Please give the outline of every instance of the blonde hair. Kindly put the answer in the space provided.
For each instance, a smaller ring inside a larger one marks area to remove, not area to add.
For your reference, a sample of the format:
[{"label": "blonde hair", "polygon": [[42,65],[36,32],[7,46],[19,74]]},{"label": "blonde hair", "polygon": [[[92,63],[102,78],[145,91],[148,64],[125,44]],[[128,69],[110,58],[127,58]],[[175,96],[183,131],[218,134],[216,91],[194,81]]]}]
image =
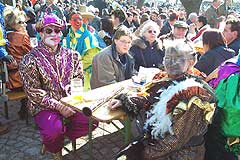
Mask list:
[{"label": "blonde hair", "polygon": [[21,11],[17,8],[14,8],[10,6],[7,6],[4,10],[3,14],[4,18],[4,21],[6,29],[14,29],[14,26],[20,22],[22,16],[23,17],[24,17],[25,20],[26,16],[24,12],[25,11]]}]

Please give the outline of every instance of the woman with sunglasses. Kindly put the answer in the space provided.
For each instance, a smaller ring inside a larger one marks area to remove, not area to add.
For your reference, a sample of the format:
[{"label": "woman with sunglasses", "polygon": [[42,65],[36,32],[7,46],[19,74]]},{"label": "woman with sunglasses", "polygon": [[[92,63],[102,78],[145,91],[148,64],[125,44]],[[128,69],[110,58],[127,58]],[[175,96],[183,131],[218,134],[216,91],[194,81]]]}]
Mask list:
[{"label": "woman with sunglasses", "polygon": [[[4,19],[6,28],[7,38],[10,44],[11,45],[6,45],[6,49],[9,55],[12,55],[14,59],[14,63],[8,64],[7,69],[8,67],[8,73],[9,83],[7,83],[7,88],[13,91],[22,91],[23,89],[23,84],[20,77],[18,65],[23,56],[29,52],[32,48],[30,42],[30,38],[26,31],[25,14],[23,11],[19,11],[18,8],[14,9],[11,7],[6,7],[4,11]],[[21,100],[21,108],[19,112],[18,113],[21,120],[25,119],[27,115],[27,107],[26,109],[27,102],[27,98],[26,100],[25,98]]]},{"label": "woman with sunglasses", "polygon": [[142,27],[140,25],[139,35],[137,39],[133,40],[132,46],[130,49],[130,51],[135,60],[135,68],[138,72],[140,66],[149,68],[151,67],[158,68],[162,66],[163,56],[164,58],[164,53],[159,45],[160,44],[157,40],[157,36],[159,33],[159,26],[154,22],[150,20],[145,22]]},{"label": "woman with sunglasses", "polygon": [[[69,89],[71,79],[78,78],[83,79],[82,65],[79,53],[73,51],[59,45],[64,27],[65,25],[63,21],[53,14],[49,14],[44,17],[42,21],[38,22],[35,29],[40,33],[41,40],[38,44],[38,46],[31,50],[31,52],[24,57],[19,65],[21,77],[23,81],[25,91],[28,97],[30,102],[28,106],[40,131],[41,137],[46,150],[53,153],[55,159],[61,159],[61,150],[63,146],[64,138],[66,135],[71,140],[75,140],[75,139],[88,134],[88,118],[81,113],[74,110],[60,102],[60,99],[67,96]],[[69,123],[66,124],[62,123],[65,118]],[[94,128],[98,125],[94,122]]]}]

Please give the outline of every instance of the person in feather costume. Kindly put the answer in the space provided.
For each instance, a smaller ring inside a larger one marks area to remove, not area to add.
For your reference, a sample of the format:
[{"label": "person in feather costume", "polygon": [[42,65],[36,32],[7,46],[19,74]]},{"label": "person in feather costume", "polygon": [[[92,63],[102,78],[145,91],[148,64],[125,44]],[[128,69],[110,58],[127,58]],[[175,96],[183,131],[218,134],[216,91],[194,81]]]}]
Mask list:
[{"label": "person in feather costume", "polygon": [[216,99],[212,88],[204,81],[201,78],[193,76],[187,73],[192,66],[191,62],[194,51],[192,46],[185,42],[181,41],[174,41],[171,45],[167,47],[164,59],[164,67],[167,75],[150,83],[145,85],[141,92],[137,96],[128,94],[122,94],[110,102],[110,109],[115,110],[120,108],[126,112],[130,118],[136,119],[139,137],[118,153],[117,157],[126,156],[128,160],[140,159],[149,160],[168,160],[172,159],[177,160],[183,159],[194,160],[203,160],[205,152],[204,142],[204,136],[207,131],[208,127],[212,120],[215,110],[215,105]]}]

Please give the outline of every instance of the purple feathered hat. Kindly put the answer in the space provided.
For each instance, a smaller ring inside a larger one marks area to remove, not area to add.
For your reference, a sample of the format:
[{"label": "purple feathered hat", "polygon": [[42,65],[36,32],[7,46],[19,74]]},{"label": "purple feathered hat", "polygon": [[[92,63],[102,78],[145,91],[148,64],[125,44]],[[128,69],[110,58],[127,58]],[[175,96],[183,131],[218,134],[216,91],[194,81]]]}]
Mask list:
[{"label": "purple feathered hat", "polygon": [[45,29],[45,27],[50,25],[55,26],[61,29],[62,30],[63,30],[65,26],[65,22],[59,18],[54,14],[52,13],[45,15],[42,20],[39,21],[36,25],[36,30],[39,32],[41,32],[44,27]]}]

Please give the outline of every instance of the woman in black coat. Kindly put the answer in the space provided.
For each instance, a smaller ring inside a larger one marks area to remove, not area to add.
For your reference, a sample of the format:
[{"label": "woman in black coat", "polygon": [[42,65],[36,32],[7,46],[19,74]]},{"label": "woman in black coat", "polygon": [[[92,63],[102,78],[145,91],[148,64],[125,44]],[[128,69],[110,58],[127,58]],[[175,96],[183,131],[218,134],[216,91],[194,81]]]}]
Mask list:
[{"label": "woman in black coat", "polygon": [[164,65],[162,65],[164,54],[163,50],[162,49],[159,44],[160,44],[157,39],[157,35],[159,34],[159,29],[158,24],[152,21],[147,21],[147,22],[142,25],[144,25],[141,29],[139,35],[139,37],[133,41],[130,51],[135,60],[135,68],[138,72],[139,71],[139,67],[142,66],[148,68],[152,67],[156,68],[160,68]]}]

